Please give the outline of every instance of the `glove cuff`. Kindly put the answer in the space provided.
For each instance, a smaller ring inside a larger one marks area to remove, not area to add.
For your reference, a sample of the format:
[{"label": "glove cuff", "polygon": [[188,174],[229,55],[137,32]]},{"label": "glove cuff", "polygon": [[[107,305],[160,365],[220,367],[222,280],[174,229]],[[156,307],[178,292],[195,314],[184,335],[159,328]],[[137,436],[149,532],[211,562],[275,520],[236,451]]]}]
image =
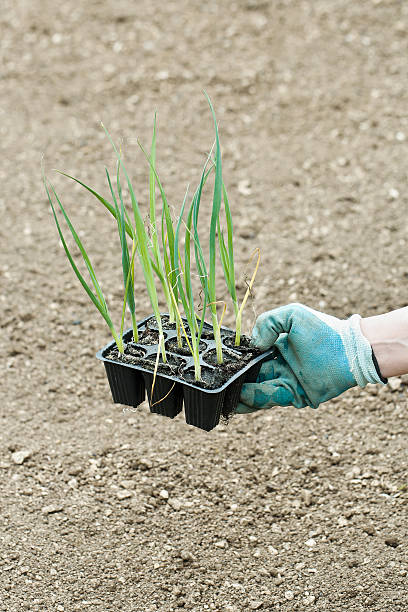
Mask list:
[{"label": "glove cuff", "polygon": [[351,371],[357,383],[360,387],[364,387],[369,383],[379,383],[384,384],[388,381],[382,377],[380,373],[370,344],[366,337],[362,333],[360,324],[361,316],[357,314],[353,314],[348,320],[347,332],[342,338]]}]

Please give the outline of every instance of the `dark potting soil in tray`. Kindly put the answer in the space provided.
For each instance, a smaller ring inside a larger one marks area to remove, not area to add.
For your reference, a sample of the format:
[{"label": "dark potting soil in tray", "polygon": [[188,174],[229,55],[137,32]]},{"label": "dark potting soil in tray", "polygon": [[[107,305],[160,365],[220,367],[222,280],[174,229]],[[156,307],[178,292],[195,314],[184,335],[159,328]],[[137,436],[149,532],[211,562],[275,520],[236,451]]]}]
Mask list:
[{"label": "dark potting soil in tray", "polygon": [[[215,348],[208,349],[205,341],[200,342],[200,353],[202,365],[201,370],[202,380],[196,382],[192,364],[185,361],[186,357],[192,357],[185,339],[182,348],[178,347],[175,339],[168,340],[166,353],[167,361],[165,364],[160,356],[157,372],[178,377],[180,380],[205,389],[218,389],[255,357],[261,354],[260,350],[250,346],[250,338],[242,336],[240,347],[234,347],[234,334],[221,334],[223,345],[223,364],[217,364]],[[140,344],[152,347],[158,342],[158,332],[147,327],[139,336],[139,342],[135,344],[129,341],[122,356],[116,346],[105,356],[110,360],[139,366],[148,370],[154,371],[157,353],[146,355]],[[225,345],[230,339],[229,346]],[[148,345],[147,340],[151,340]]]}]

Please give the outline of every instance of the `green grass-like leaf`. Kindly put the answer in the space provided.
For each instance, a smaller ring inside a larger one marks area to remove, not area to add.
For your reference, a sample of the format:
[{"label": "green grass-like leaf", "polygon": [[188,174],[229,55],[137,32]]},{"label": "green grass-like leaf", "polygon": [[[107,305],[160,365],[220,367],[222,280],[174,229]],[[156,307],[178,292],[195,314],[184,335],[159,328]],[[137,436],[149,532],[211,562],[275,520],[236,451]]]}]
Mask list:
[{"label": "green grass-like leaf", "polygon": [[90,260],[83,245],[70,220],[52,184],[50,183],[51,189],[70,230],[73,237],[78,247],[89,272],[96,294],[93,292],[76,265],[66,242],[60,225],[56,213],[48,186],[46,178],[42,177],[57,228],[64,250],[74,272],[83,287],[91,300],[98,310],[106,322],[115,340],[120,352],[123,353],[123,342],[122,337],[117,335],[107,307],[107,305],[100,287]]}]

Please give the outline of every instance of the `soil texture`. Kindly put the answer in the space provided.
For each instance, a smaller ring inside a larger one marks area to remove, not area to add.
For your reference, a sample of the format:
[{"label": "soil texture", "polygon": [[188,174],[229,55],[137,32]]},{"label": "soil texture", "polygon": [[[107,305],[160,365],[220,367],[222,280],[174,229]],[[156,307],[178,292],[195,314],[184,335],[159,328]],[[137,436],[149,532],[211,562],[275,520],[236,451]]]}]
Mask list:
[{"label": "soil texture", "polygon": [[[0,16],[0,180],[0,354],[2,359],[0,429],[0,612],[64,612],[251,612],[405,612],[408,608],[408,489],[407,376],[392,379],[386,387],[355,388],[315,410],[286,407],[238,417],[208,433],[187,425],[182,413],[173,420],[149,412],[146,404],[135,410],[112,404],[103,366],[93,356],[110,338],[108,328],[74,276],[60,244],[41,180],[42,162],[89,253],[116,326],[120,325],[123,282],[119,239],[110,214],[85,190],[52,169],[65,170],[109,198],[104,167],[115,173],[115,155],[100,125],[101,118],[122,150],[144,217],[148,218],[148,167],[137,141],[150,148],[154,113],[157,109],[157,169],[174,215],[179,210],[188,183],[193,193],[213,140],[213,124],[202,89],[211,95],[219,123],[224,177],[234,222],[238,299],[245,295],[244,271],[254,247],[261,247],[261,263],[243,327],[249,334],[257,314],[290,302],[300,302],[342,318],[357,312],[366,317],[408,304],[408,3],[397,0],[236,0],[102,1],[3,0]],[[138,320],[152,312],[138,265],[135,279]],[[200,224],[209,227],[210,189],[201,202]],[[222,269],[218,268],[218,297],[227,301]],[[234,327],[233,311],[229,306],[223,324]]]}]

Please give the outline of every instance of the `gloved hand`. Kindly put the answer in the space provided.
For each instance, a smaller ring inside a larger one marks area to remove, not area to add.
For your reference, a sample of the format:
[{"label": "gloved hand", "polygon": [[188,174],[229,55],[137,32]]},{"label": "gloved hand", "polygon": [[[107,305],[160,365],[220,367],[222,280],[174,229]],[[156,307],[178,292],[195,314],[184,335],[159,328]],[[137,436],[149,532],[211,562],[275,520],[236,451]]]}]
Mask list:
[{"label": "gloved hand", "polygon": [[388,381],[381,377],[370,343],[362,333],[360,326],[360,316],[356,314],[346,320],[341,320],[335,317],[319,312],[300,304],[291,304],[266,312],[259,316],[252,333],[252,343],[263,351],[273,346],[277,348],[278,357],[265,362],[262,366],[256,383],[247,383],[243,385],[236,413],[246,413],[279,405],[284,406],[292,405],[298,408],[309,406],[316,409],[319,404],[339,395],[351,387],[358,385],[363,387],[368,383],[384,383]]}]

